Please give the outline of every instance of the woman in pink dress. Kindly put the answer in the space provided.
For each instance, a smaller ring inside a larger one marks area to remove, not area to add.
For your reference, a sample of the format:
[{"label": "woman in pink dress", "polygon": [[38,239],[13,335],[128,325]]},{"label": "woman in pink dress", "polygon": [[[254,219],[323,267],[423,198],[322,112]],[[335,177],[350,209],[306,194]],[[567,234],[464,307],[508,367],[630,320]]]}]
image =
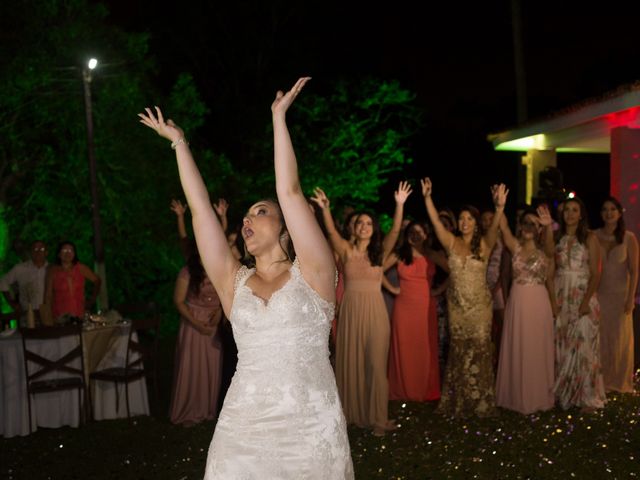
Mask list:
[{"label": "woman in pink dress", "polygon": [[496,386],[496,405],[527,415],[539,410],[547,410],[554,407],[553,387],[554,383],[554,320],[555,297],[553,285],[553,259],[546,256],[536,243],[540,230],[537,217],[533,211],[525,211],[521,217],[518,239],[513,236],[504,217],[501,222],[501,230],[504,244],[512,252],[513,280],[505,311]]},{"label": "woman in pink dress", "polygon": [[389,379],[389,396],[391,400],[431,401],[440,399],[440,385],[438,355],[438,336],[436,306],[431,294],[431,284],[436,268],[436,261],[445,271],[449,271],[446,258],[433,252],[426,247],[428,227],[414,220],[407,226],[398,254],[392,254],[385,264],[385,269],[397,264],[400,287],[392,293],[397,293],[393,306],[388,375]]},{"label": "woman in pink dress", "polygon": [[638,281],[638,243],[635,235],[626,229],[623,214],[623,207],[617,199],[610,197],[604,201],[601,211],[604,226],[595,232],[600,248],[602,260],[602,270],[598,292],[598,298],[601,308],[600,337],[600,347],[602,368],[605,390],[627,393],[633,392],[633,376],[634,354],[633,325],[632,315],[635,302],[635,293]]},{"label": "woman in pink dress", "polygon": [[191,241],[191,253],[186,266],[179,272],[174,291],[174,303],[181,316],[180,327],[176,346],[173,385],[169,416],[172,423],[190,426],[202,421],[216,418],[222,371],[222,348],[218,328],[222,315],[222,307],[216,291],[206,275],[194,242]]},{"label": "woman in pink dress", "polygon": [[[88,266],[79,262],[76,252],[76,247],[72,242],[64,241],[58,245],[55,264],[50,266],[46,274],[45,307],[48,311],[43,318],[43,323],[52,325],[55,320],[64,315],[75,317],[83,317],[86,309],[94,306],[98,294],[100,290],[101,280]],[[93,283],[93,290],[89,301],[85,303],[85,279]]]}]

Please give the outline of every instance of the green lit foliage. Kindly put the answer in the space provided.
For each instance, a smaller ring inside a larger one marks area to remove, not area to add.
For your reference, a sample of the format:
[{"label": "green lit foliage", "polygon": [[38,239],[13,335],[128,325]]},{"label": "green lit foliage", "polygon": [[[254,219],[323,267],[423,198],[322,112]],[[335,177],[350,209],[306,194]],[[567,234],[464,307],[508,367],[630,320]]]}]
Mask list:
[{"label": "green lit foliage", "polygon": [[334,205],[349,205],[359,208],[374,205],[379,199],[379,188],[386,183],[391,173],[412,162],[410,155],[411,140],[421,125],[420,112],[413,102],[414,95],[401,87],[397,81],[385,81],[370,78],[358,83],[338,82],[328,95],[314,94],[312,83],[292,111],[292,135],[299,162],[304,192],[310,193],[315,186],[321,186],[327,193]]},{"label": "green lit foliage", "polygon": [[[189,74],[180,76],[169,94],[164,96],[153,88],[154,65],[148,55],[147,34],[126,33],[107,25],[105,8],[84,1],[33,0],[2,5],[0,17],[19,26],[5,31],[13,35],[0,42],[0,130],[0,198],[12,242],[27,245],[34,237],[48,241],[52,261],[56,243],[66,238],[76,243],[81,261],[93,266],[91,199],[89,185],[86,127],[81,67],[91,54],[102,61],[94,72],[92,85],[95,151],[98,174],[101,219],[110,303],[115,304],[125,301],[152,300],[158,302],[174,321],[177,317],[171,301],[174,281],[183,260],[179,252],[174,214],[169,209],[170,199],[182,196],[174,155],[166,141],[138,123],[136,114],[145,106],[159,105],[177,119],[193,141],[196,154],[207,160],[201,166],[205,175],[223,182],[216,154],[200,151],[195,130],[203,124],[207,111]],[[4,271],[19,259],[14,252],[5,261]],[[221,161],[227,175],[233,173],[227,162]]]}]

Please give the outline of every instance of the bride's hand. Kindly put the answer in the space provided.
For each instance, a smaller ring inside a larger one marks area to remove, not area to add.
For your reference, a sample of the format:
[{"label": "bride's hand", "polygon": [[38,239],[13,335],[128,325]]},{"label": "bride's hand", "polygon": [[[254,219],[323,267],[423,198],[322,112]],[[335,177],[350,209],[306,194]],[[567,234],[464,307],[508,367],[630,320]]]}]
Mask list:
[{"label": "bride's hand", "polygon": [[170,119],[166,123],[159,107],[154,107],[156,111],[155,115],[149,107],[145,108],[146,113],[139,113],[140,121],[141,123],[154,130],[160,136],[169,140],[173,143],[177,142],[181,139],[184,139],[184,131],[179,127]]}]

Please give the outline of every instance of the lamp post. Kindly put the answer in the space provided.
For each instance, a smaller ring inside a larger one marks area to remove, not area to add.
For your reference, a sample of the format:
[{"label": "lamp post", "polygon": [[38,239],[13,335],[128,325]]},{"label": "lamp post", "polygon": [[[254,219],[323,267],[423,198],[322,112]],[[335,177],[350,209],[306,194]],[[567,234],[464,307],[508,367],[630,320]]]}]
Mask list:
[{"label": "lamp post", "polygon": [[108,298],[105,266],[104,261],[104,248],[101,233],[101,223],[98,192],[97,172],[94,145],[91,90],[92,72],[96,67],[99,61],[92,57],[83,69],[83,79],[85,107],[87,131],[87,140],[89,167],[89,174],[91,198],[94,254],[96,272],[101,279],[101,288],[98,300],[100,309],[108,310]]}]

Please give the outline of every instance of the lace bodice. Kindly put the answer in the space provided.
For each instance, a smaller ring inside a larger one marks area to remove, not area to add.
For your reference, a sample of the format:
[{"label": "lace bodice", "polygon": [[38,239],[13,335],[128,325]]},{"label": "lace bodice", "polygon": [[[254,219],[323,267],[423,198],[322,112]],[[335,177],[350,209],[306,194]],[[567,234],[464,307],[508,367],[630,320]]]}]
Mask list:
[{"label": "lace bodice", "polygon": [[235,292],[230,318],[238,351],[237,368],[224,402],[209,451],[205,479],[235,480],[272,478],[285,479],[353,479],[353,472],[345,421],[337,391],[334,374],[329,361],[328,339],[331,320],[334,315],[334,305],[323,298],[305,282],[296,259],[291,268],[289,280],[266,301],[254,294],[245,282],[256,270],[240,267],[236,275]]},{"label": "lace bodice", "polygon": [[530,253],[524,253],[519,244],[512,258],[513,274],[514,283],[521,285],[544,285],[546,281],[548,268],[548,260],[545,254],[541,250],[537,249]]},{"label": "lace bodice", "polygon": [[329,353],[327,340],[331,321],[334,315],[334,304],[326,301],[305,282],[296,260],[290,270],[290,278],[285,285],[275,292],[267,302],[254,294],[246,284],[247,279],[255,273],[255,269],[240,268],[236,277],[234,300],[230,314],[234,336],[238,349],[238,365],[245,367],[255,366],[261,368],[270,365],[281,375],[283,369],[301,372],[306,368],[314,365],[306,365],[312,359],[328,357]]}]

